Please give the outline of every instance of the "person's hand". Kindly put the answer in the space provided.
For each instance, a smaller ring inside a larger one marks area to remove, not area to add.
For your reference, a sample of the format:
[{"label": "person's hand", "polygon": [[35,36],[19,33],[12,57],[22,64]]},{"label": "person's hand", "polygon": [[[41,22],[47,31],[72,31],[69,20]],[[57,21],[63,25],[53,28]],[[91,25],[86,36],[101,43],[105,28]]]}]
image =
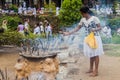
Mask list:
[{"label": "person's hand", "polygon": [[59,31],[59,33],[65,35],[63,36],[67,36],[71,34],[68,32]]},{"label": "person's hand", "polygon": [[66,36],[70,35],[70,33],[68,32],[63,32],[63,35]]},{"label": "person's hand", "polygon": [[93,28],[92,27],[91,32],[95,32],[95,29]]},{"label": "person's hand", "polygon": [[59,31],[60,34],[63,34],[63,31]]}]

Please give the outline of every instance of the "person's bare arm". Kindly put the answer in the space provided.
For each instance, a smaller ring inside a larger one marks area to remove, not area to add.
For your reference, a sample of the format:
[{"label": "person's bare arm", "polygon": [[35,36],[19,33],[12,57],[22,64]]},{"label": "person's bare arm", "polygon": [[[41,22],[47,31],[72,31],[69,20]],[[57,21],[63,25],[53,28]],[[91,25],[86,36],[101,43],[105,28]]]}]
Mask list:
[{"label": "person's bare arm", "polygon": [[19,31],[19,27],[17,27],[17,31]]},{"label": "person's bare arm", "polygon": [[79,24],[73,31],[69,32],[69,34],[72,34],[78,31],[81,27]]},{"label": "person's bare arm", "polygon": [[81,27],[79,24],[73,31],[69,32],[63,32],[64,35],[70,35],[78,31]]}]

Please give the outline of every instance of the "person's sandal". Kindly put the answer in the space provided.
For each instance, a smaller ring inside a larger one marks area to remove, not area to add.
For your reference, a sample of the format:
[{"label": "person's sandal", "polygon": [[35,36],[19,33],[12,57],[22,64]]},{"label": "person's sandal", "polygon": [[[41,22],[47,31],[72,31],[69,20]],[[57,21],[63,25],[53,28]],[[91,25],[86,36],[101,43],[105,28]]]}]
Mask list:
[{"label": "person's sandal", "polygon": [[98,73],[94,73],[90,74],[90,77],[94,77],[98,76]]},{"label": "person's sandal", "polygon": [[94,71],[90,70],[85,73],[92,73]]}]

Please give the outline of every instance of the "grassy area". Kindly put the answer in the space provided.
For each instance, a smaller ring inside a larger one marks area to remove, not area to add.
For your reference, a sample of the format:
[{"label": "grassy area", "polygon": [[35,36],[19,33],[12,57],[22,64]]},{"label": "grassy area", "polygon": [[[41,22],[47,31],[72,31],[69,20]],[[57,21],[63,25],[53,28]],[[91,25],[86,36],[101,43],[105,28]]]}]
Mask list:
[{"label": "grassy area", "polygon": [[105,55],[113,56],[118,57],[120,57],[120,44],[106,44],[103,46],[104,48]]}]

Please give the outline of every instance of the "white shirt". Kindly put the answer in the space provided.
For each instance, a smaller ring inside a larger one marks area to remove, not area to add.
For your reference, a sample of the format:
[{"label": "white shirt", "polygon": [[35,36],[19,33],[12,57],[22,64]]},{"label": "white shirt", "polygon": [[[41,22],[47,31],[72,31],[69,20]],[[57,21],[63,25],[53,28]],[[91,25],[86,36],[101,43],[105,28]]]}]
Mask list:
[{"label": "white shirt", "polygon": [[107,32],[107,35],[111,37],[111,29],[109,28]]},{"label": "white shirt", "polygon": [[27,14],[27,10],[24,10],[24,14],[26,15]]},{"label": "white shirt", "polygon": [[44,31],[44,27],[41,25],[40,27],[41,31]]},{"label": "white shirt", "polygon": [[[80,22],[79,23],[79,24],[81,27],[85,27],[86,36],[87,35],[91,32],[91,29],[96,29],[97,28],[97,24],[101,23],[100,22],[100,21],[97,17],[93,16],[91,16],[87,21],[86,18],[82,18]],[[94,35],[99,35],[98,31],[93,32],[96,34]]]},{"label": "white shirt", "polygon": [[51,26],[48,26],[47,29],[47,31],[52,31]]},{"label": "white shirt", "polygon": [[28,22],[25,22],[24,26],[26,27],[24,28],[28,30],[29,25]]},{"label": "white shirt", "polygon": [[106,26],[101,30],[105,33],[107,33],[107,26]]},{"label": "white shirt", "polygon": [[22,14],[22,7],[19,7],[18,9],[18,13],[21,14]]},{"label": "white shirt", "polygon": [[39,26],[34,29],[34,34],[40,34],[40,27]]},{"label": "white shirt", "polygon": [[85,19],[87,18],[82,18],[79,23],[79,25],[81,25],[82,26],[84,22],[85,26],[87,26],[88,28],[89,23],[90,25],[93,20],[95,23],[95,24],[99,24],[100,22],[100,21],[97,17],[93,16],[90,16],[92,17],[87,20]]},{"label": "white shirt", "polygon": [[24,0],[23,5],[23,7],[26,7],[26,2]]},{"label": "white shirt", "polygon": [[36,8],[33,8],[33,15],[36,15]]},{"label": "white shirt", "polygon": [[59,7],[56,7],[56,15],[59,15]]}]

